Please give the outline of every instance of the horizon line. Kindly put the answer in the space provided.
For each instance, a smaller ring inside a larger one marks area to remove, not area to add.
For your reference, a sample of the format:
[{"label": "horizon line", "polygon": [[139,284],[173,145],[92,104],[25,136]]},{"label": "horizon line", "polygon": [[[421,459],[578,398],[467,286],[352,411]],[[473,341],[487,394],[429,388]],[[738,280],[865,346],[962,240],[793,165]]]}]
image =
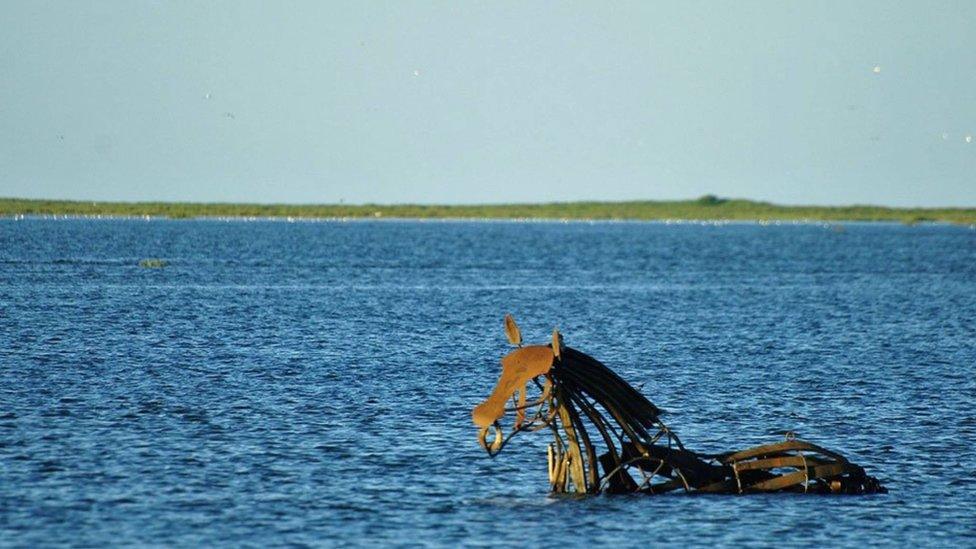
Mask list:
[{"label": "horizon line", "polygon": [[520,207],[593,204],[597,205],[711,203],[716,205],[731,202],[747,203],[766,206],[792,208],[872,208],[894,210],[976,210],[976,205],[952,206],[891,206],[873,203],[819,204],[779,202],[741,197],[728,197],[711,194],[705,194],[697,197],[677,199],[655,199],[649,198],[613,200],[587,199],[544,201],[476,202],[455,203],[433,202],[271,202],[222,200],[218,201],[168,200],[143,199],[133,200],[108,200],[69,198],[32,198],[5,196],[0,196],[0,201],[37,202],[53,202],[87,204],[108,204],[131,205],[156,204],[206,206],[274,206],[297,207],[425,207],[452,208],[479,207]]}]

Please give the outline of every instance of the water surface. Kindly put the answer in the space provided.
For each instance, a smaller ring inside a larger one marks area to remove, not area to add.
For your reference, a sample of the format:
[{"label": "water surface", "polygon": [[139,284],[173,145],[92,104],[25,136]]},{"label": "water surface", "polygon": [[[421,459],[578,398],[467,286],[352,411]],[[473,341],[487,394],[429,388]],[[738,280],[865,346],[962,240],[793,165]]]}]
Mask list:
[{"label": "water surface", "polygon": [[[976,534],[976,380],[976,231],[961,226],[850,225],[841,231],[818,225],[608,223],[164,221],[0,219],[0,545],[211,544],[403,545],[514,544],[639,546],[648,542],[778,544],[970,544]],[[842,452],[885,482],[891,494],[856,498],[788,495],[553,498],[546,496],[545,434],[523,435],[492,461],[477,446],[469,410],[490,392],[506,347],[501,318],[514,313],[527,340],[544,342],[556,324],[572,346],[603,360],[669,412],[665,419],[692,450],[720,451],[780,440],[785,430]],[[159,270],[138,267],[143,258],[164,258],[170,265]]]}]

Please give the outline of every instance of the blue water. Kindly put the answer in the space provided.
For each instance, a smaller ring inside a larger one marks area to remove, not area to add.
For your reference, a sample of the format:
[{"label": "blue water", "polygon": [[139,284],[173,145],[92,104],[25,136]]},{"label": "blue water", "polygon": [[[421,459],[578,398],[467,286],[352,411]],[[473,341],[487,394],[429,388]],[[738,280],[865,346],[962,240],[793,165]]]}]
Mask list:
[{"label": "blue water", "polygon": [[[584,223],[169,221],[0,219],[0,545],[391,545],[517,544],[638,546],[648,543],[973,545],[976,525],[976,231],[966,227],[849,224],[843,232],[819,225]],[[890,494],[861,497],[780,495],[551,498],[547,494],[544,432],[521,435],[492,461],[478,448],[469,410],[492,390],[506,346],[501,320],[505,312],[515,314],[527,341],[545,342],[557,324],[570,345],[603,360],[669,412],[664,420],[696,451],[720,451],[781,440],[786,430],[846,454],[888,485]],[[170,265],[158,270],[137,267],[142,258],[164,258]]]}]

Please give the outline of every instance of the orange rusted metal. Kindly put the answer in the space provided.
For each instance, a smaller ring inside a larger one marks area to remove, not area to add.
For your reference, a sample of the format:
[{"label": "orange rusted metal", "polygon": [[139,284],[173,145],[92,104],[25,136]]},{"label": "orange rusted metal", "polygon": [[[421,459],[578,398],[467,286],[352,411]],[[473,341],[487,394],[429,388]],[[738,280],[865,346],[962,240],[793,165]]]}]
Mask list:
[{"label": "orange rusted metal", "polygon": [[552,349],[547,346],[538,345],[521,348],[511,352],[502,359],[502,374],[493,392],[483,403],[474,408],[472,415],[474,423],[480,427],[486,427],[498,420],[504,415],[506,402],[518,389],[524,396],[527,383],[535,377],[548,373],[555,359]]}]

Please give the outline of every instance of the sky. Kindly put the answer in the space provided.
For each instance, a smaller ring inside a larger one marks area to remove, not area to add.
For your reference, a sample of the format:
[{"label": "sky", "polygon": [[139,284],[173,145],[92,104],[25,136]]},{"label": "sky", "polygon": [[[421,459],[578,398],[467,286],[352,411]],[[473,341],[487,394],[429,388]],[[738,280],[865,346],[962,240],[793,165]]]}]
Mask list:
[{"label": "sky", "polygon": [[897,206],[976,206],[976,2],[781,2],[439,2],[427,1],[279,2],[5,1],[0,16],[0,196],[91,200],[298,203],[485,203],[688,199],[707,194],[795,204],[879,204]]}]

